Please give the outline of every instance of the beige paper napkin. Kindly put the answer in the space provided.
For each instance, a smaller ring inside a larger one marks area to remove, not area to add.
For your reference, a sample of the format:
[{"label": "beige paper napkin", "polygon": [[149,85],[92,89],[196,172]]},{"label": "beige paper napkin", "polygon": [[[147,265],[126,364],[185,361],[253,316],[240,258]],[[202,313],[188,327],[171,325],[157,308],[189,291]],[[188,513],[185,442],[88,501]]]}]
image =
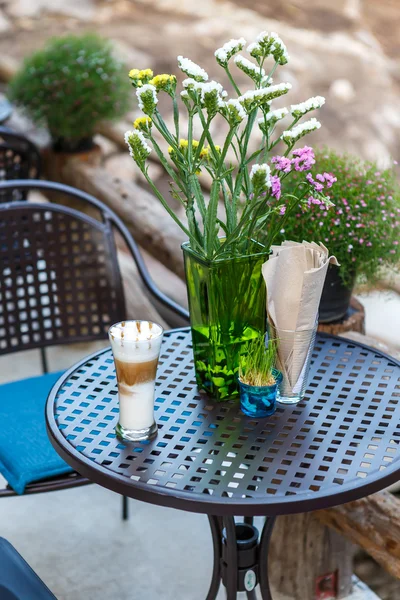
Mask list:
[{"label": "beige paper napkin", "polygon": [[284,376],[292,387],[298,379],[307,356],[308,347],[304,340],[298,340],[293,332],[298,332],[310,330],[314,327],[317,317],[319,304],[326,275],[329,264],[339,264],[335,257],[329,255],[329,251],[322,243],[285,241],[279,246],[272,246],[272,254],[268,261],[263,265],[262,270],[267,289],[267,311],[269,321],[276,333],[278,340],[278,361]]}]

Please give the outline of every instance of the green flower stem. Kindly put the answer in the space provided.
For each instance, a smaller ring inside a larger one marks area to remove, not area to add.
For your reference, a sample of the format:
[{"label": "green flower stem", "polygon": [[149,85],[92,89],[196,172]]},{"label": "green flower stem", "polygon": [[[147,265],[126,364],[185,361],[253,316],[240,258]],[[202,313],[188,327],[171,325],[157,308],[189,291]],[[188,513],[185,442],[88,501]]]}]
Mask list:
[{"label": "green flower stem", "polygon": [[175,171],[168,162],[165,158],[163,153],[161,149],[152,135],[149,135],[149,138],[151,141],[158,157],[161,163],[168,174],[172,178],[174,182],[183,194],[187,193],[187,190],[185,190],[183,183]]},{"label": "green flower stem", "polygon": [[242,96],[241,92],[233,78],[228,65],[225,66],[224,69],[229,79],[229,80],[238,96]]},{"label": "green flower stem", "polygon": [[[300,120],[301,116],[300,117],[296,117],[291,124],[287,129],[287,130],[291,130],[297,123]],[[279,136],[275,142],[271,144],[269,150],[271,150],[282,140],[282,136]],[[293,143],[292,145],[288,147],[284,155],[285,156],[287,156],[291,150],[294,145]]]},{"label": "green flower stem", "polygon": [[161,193],[159,191],[152,180],[148,174],[147,169],[146,170],[143,164],[140,168],[142,172],[154,193],[170,216],[180,228],[188,237],[193,248],[203,254],[202,246],[198,242],[197,240],[185,226],[175,214],[173,210],[171,209]]},{"label": "green flower stem", "polygon": [[285,197],[290,197],[295,200],[289,206],[286,210],[284,217],[279,217],[279,221],[276,227],[275,224],[276,218],[274,218],[268,230],[269,234],[267,238],[265,243],[271,245],[273,241],[281,229],[283,229],[286,222],[289,216],[294,210],[300,204],[302,199],[308,194],[306,190],[300,198],[290,194],[285,195]]},{"label": "green flower stem", "polygon": [[177,145],[179,145],[179,111],[176,94],[174,91],[174,94],[172,98],[173,102],[173,111],[175,128],[176,138]]}]

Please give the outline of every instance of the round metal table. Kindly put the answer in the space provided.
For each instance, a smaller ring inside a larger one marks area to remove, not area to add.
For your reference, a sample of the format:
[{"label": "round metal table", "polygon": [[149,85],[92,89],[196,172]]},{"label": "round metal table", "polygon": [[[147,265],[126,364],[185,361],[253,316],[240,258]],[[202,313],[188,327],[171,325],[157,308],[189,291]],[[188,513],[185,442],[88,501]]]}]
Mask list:
[{"label": "round metal table", "polygon": [[[153,442],[123,443],[115,437],[114,429],[118,419],[118,399],[113,358],[110,349],[97,352],[73,367],[58,380],[48,398],[46,412],[47,429],[53,446],[66,462],[85,477],[122,495],[155,504],[208,514],[213,540],[214,554],[213,573],[207,600],[215,600],[222,578],[229,600],[236,598],[238,591],[246,591],[248,598],[256,599],[254,587],[259,584],[263,600],[271,600],[267,569],[269,541],[276,516],[325,508],[361,498],[399,480],[400,460],[400,363],[380,352],[349,340],[323,334],[317,335],[306,398],[295,406],[279,406],[272,417],[258,420],[244,416],[235,401],[217,404],[197,390],[194,377],[190,329],[168,331],[164,337],[157,376],[155,412],[159,428],[158,436]],[[252,517],[261,515],[267,517],[260,537],[254,526]],[[234,515],[245,517],[241,524],[235,523]]]}]

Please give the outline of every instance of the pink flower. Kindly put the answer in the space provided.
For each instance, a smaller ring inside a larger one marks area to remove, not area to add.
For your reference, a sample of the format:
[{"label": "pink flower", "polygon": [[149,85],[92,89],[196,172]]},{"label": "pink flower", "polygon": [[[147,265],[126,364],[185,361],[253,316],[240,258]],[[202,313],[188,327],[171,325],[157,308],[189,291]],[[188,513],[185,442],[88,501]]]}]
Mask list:
[{"label": "pink flower", "polygon": [[272,189],[271,194],[273,196],[278,200],[280,199],[281,195],[281,183],[279,177],[275,175],[270,177]]},{"label": "pink flower", "polygon": [[286,210],[286,206],[282,205],[280,208],[279,214],[282,216],[285,214]]},{"label": "pink flower", "polygon": [[334,183],[337,182],[337,178],[330,173],[324,172],[323,176],[324,176],[327,187],[327,188],[331,188]]},{"label": "pink flower", "polygon": [[319,205],[323,205],[323,202],[317,198],[310,196],[307,202],[308,206],[311,206],[312,204]]},{"label": "pink flower", "polygon": [[320,192],[322,192],[324,188],[323,184],[318,182],[314,180],[310,172],[306,176],[307,181],[314,187],[315,191]]},{"label": "pink flower", "polygon": [[272,163],[275,164],[277,170],[283,172],[288,173],[291,171],[292,161],[288,158],[281,156],[274,156],[271,160]]},{"label": "pink flower", "polygon": [[291,161],[296,171],[302,171],[309,170],[315,163],[315,157],[314,152],[312,148],[307,146],[302,147],[304,148],[297,149],[292,152],[294,157]]}]

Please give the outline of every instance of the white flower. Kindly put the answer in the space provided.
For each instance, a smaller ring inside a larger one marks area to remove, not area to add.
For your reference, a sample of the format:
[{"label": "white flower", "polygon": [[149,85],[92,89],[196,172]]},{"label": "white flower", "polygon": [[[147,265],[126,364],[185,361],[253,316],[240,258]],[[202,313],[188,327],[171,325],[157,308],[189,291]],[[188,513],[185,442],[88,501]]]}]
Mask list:
[{"label": "white flower", "polygon": [[226,66],[230,58],[235,54],[244,48],[246,41],[243,37],[239,39],[232,39],[224,44],[221,48],[217,49],[214,54],[218,63],[222,66]]},{"label": "white flower", "polygon": [[241,123],[247,116],[246,112],[240,102],[236,99],[229,99],[225,104],[226,111],[227,111],[225,116],[231,125],[237,125]]},{"label": "white flower", "polygon": [[262,56],[263,53],[261,48],[259,44],[256,42],[252,42],[254,43],[249,44],[247,48],[247,52],[252,56],[255,57]]},{"label": "white flower", "polygon": [[214,112],[225,105],[223,98],[228,94],[223,89],[222,85],[215,81],[203,82],[199,82],[191,78],[187,78],[182,83],[183,86],[188,94],[185,98],[190,96],[189,91],[193,90],[200,94],[200,103],[207,108],[210,112]]},{"label": "white flower", "polygon": [[291,89],[292,85],[289,83],[282,83],[271,86],[254,90],[250,90],[238,98],[239,102],[243,105],[246,110],[251,110],[254,108],[254,104],[258,105],[258,104],[262,105],[267,103],[276,98],[286,93]]},{"label": "white flower", "polygon": [[269,134],[268,130],[276,124],[280,120],[284,118],[289,114],[289,110],[285,107],[278,109],[267,112],[264,116],[258,119],[258,123],[261,130],[263,134],[267,135]]},{"label": "white flower", "polygon": [[249,45],[247,49],[251,56],[255,57],[255,58],[263,56],[265,57],[272,54],[276,62],[282,65],[286,64],[289,60],[289,56],[285,45],[279,36],[273,32],[269,33],[263,30],[257,37],[256,42]]},{"label": "white flower", "polygon": [[[282,119],[288,115],[289,114],[289,110],[285,107],[282,108],[270,111],[265,115],[265,119],[269,122],[276,122]],[[260,120],[259,118],[259,123],[265,121],[262,117]]]},{"label": "white flower", "polygon": [[136,94],[138,99],[139,107],[146,114],[150,115],[153,113],[156,106],[158,102],[157,92],[155,86],[150,84],[146,84],[136,89]]},{"label": "white flower", "polygon": [[281,64],[285,64],[289,61],[289,56],[287,52],[287,48],[277,33],[273,32],[269,34],[265,31],[260,33],[257,37],[257,42],[262,46],[269,47],[269,53],[273,55],[276,61]]},{"label": "white flower", "polygon": [[197,81],[208,81],[208,75],[205,70],[195,63],[189,59],[182,56],[177,57],[179,67],[183,72]]},{"label": "white flower", "polygon": [[261,80],[261,87],[267,87],[272,85],[273,83],[273,78],[268,75],[265,75]]},{"label": "white flower", "polygon": [[251,169],[250,176],[251,181],[252,179],[254,189],[260,192],[267,188],[271,187],[271,182],[270,175],[271,171],[269,165],[265,163],[261,164],[254,164]]},{"label": "white flower", "polygon": [[260,70],[260,67],[247,59],[241,55],[237,55],[234,60],[235,64],[245,73],[253,79],[253,80],[258,81],[265,76],[265,70],[263,69]]},{"label": "white flower", "polygon": [[200,91],[203,84],[203,82],[196,81],[195,79],[191,78],[187,78],[183,80],[182,85],[185,89],[193,89],[197,91]]},{"label": "white flower", "polygon": [[211,81],[206,83],[199,83],[200,99],[201,105],[205,107],[209,114],[214,114],[221,108],[225,107],[225,103],[222,98],[223,88],[221,84],[215,81]]},{"label": "white flower", "polygon": [[139,166],[144,164],[144,162],[151,152],[151,148],[147,143],[145,138],[142,132],[138,130],[133,131],[127,131],[124,137],[125,141],[128,145],[130,154],[135,161]]},{"label": "white flower", "polygon": [[283,140],[287,143],[290,144],[299,139],[308,133],[320,128],[321,124],[317,119],[313,118],[310,120],[296,126],[293,129],[284,131],[282,135]]},{"label": "white flower", "polygon": [[294,117],[298,117],[304,115],[312,110],[317,109],[321,107],[325,104],[325,98],[321,96],[315,96],[317,97],[312,97],[305,101],[301,103],[291,106],[290,112]]},{"label": "white flower", "polygon": [[215,92],[220,95],[224,92],[223,88],[221,84],[217,82],[212,80],[212,81],[205,83],[203,83],[199,84],[199,91],[201,91],[201,100],[204,101],[205,94]]},{"label": "white flower", "polygon": [[230,106],[234,107],[237,111],[239,115],[242,119],[245,119],[247,117],[246,113],[243,108],[239,100],[235,99],[231,99],[227,101],[227,105]]}]

